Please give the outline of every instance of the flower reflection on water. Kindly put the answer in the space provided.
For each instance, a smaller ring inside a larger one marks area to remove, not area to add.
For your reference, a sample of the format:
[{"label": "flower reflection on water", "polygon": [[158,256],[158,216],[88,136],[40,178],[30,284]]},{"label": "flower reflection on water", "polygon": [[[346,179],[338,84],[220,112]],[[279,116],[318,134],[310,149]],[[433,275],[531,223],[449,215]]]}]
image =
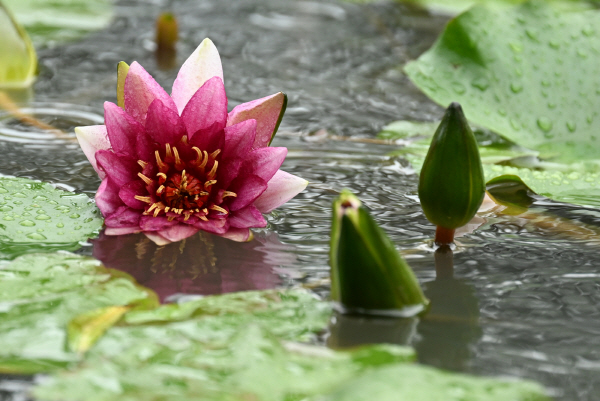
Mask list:
[{"label": "flower reflection on water", "polygon": [[203,233],[199,233],[179,242],[158,246],[144,235],[140,233],[123,236],[111,236],[103,234],[93,242],[93,256],[102,261],[104,265],[131,274],[140,284],[153,289],[159,296],[162,303],[175,294],[196,294],[207,295],[249,290],[262,290],[281,286],[283,282],[276,270],[283,265],[293,265],[296,256],[290,252],[290,247],[281,243],[275,234],[257,235],[254,241],[245,243],[234,242],[219,236]]}]

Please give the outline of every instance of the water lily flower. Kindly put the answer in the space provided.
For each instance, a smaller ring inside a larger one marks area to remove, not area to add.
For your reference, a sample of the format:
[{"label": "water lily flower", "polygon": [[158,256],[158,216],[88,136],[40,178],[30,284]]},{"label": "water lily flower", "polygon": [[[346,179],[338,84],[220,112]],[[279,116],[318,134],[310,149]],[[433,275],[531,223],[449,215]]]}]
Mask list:
[{"label": "water lily flower", "polygon": [[122,62],[119,66],[117,93],[118,104],[105,102],[105,125],[78,127],[75,131],[82,149],[102,181],[94,199],[105,218],[106,235],[115,235],[142,232],[159,245],[184,239],[202,230],[239,241],[251,239],[250,228],[267,226],[263,215],[286,202],[305,188],[307,181],[279,169],[287,153],[286,147],[268,147],[281,120],[286,104],[286,94],[279,93],[236,106],[228,114],[221,62],[217,49],[209,39],[205,39],[180,68],[170,96],[136,61],[129,66]]}]

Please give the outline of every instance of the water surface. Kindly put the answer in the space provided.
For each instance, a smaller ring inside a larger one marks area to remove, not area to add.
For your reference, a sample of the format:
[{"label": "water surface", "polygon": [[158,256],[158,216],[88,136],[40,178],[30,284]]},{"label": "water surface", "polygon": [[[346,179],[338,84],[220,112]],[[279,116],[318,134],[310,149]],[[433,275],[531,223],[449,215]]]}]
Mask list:
[{"label": "water surface", "polygon": [[[283,90],[289,94],[288,110],[273,145],[289,147],[289,155],[282,169],[310,180],[307,190],[268,216],[269,226],[256,232],[256,241],[240,245],[206,235],[160,249],[139,234],[117,239],[102,236],[78,251],[102,259],[107,265],[129,271],[142,283],[156,289],[164,300],[173,299],[173,293],[213,293],[304,284],[326,297],[328,292],[328,248],[331,200],[342,188],[349,188],[360,197],[415,270],[434,306],[430,316],[422,322],[336,316],[322,340],[332,346],[381,341],[410,344],[418,350],[421,362],[447,369],[483,375],[503,375],[541,381],[559,401],[600,400],[600,212],[539,199],[525,216],[507,216],[491,212],[481,217],[482,227],[461,238],[453,256],[453,271],[436,275],[436,262],[429,242],[435,230],[426,220],[416,198],[417,178],[405,159],[387,156],[396,146],[369,142],[383,125],[393,120],[408,119],[428,121],[441,118],[442,110],[417,90],[402,73],[401,66],[430,47],[447,19],[392,2],[366,6],[329,1],[218,0],[144,1],[118,1],[113,24],[77,42],[40,48],[40,75],[26,108],[40,119],[68,133],[58,138],[41,130],[24,126],[5,114],[0,116],[0,173],[49,181],[72,190],[94,194],[100,181],[73,139],[73,126],[102,123],[102,102],[115,100],[116,62],[137,60],[167,88],[172,84],[178,69],[159,70],[154,54],[154,19],[161,11],[170,10],[179,16],[181,34],[176,65],[180,65],[206,35],[211,37],[221,52],[230,107]],[[29,378],[14,378],[0,382],[0,400],[22,400]]]}]

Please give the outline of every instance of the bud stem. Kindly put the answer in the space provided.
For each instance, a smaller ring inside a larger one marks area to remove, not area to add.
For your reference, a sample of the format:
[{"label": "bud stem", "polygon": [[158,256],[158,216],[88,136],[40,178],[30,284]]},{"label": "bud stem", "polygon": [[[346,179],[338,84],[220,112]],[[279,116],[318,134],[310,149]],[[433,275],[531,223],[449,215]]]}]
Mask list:
[{"label": "bud stem", "polygon": [[448,245],[452,244],[454,239],[455,229],[451,229],[440,226],[437,226],[436,231],[434,242],[439,246]]}]

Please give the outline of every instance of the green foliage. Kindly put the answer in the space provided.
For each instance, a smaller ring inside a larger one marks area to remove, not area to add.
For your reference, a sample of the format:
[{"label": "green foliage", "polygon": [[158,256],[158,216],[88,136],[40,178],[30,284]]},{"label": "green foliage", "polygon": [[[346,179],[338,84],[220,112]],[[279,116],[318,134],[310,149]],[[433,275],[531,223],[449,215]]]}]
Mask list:
[{"label": "green foliage", "polygon": [[25,31],[14,19],[0,1],[0,39],[0,55],[0,88],[22,88],[30,86],[34,81],[37,65],[37,57],[30,39]]},{"label": "green foliage", "polygon": [[80,247],[79,242],[96,236],[102,225],[102,220],[96,207],[85,194],[76,194],[56,189],[49,184],[22,178],[0,177],[0,258],[6,259],[15,257],[21,254],[42,251],[48,251],[61,249],[74,250]]},{"label": "green foliage", "polygon": [[[458,400],[463,401],[550,401],[549,397],[545,396],[539,385],[529,382],[505,382],[492,379],[476,378],[464,375],[440,371],[429,367],[415,365],[397,364],[368,371],[329,395],[319,399],[323,401],[362,401],[366,400],[389,401],[405,400],[422,401]],[[399,388],[403,389],[400,394]]]},{"label": "green foliage", "polygon": [[16,18],[27,30],[36,44],[46,43],[50,41],[66,41],[76,39],[89,32],[102,29],[108,25],[112,18],[112,0],[63,0],[57,1],[35,0],[2,0],[14,14]]},{"label": "green foliage", "polygon": [[523,146],[540,152],[543,158],[551,157],[564,162],[598,158],[596,149],[600,124],[600,65],[597,61],[600,50],[600,13],[596,11],[580,12],[559,12],[542,2],[528,2],[518,6],[502,9],[478,5],[450,21],[435,45],[417,60],[406,65],[405,70],[414,83],[441,106],[457,100],[461,103],[469,120],[490,129]]},{"label": "green foliage", "polygon": [[468,223],[476,213],[483,199],[485,191],[485,184],[481,162],[476,141],[460,107],[457,103],[452,103],[448,108],[432,140],[421,170],[418,193],[424,213],[430,222],[437,226],[452,229],[460,227]]},{"label": "green foliage", "polygon": [[[592,162],[588,162],[564,164],[540,162],[537,157],[538,153],[521,147],[496,134],[481,128],[473,127],[474,134],[479,146],[485,179],[490,180],[503,175],[512,175],[517,176],[536,193],[560,201],[587,206],[600,207],[600,172],[598,166]],[[392,153],[408,159],[416,172],[420,172],[436,123],[401,121],[386,125],[378,136],[383,139],[394,140],[403,146]]]},{"label": "green foliage", "polygon": [[423,312],[428,303],[412,270],[400,255],[388,237],[372,218],[357,198],[348,191],[344,191],[333,203],[333,215],[330,252],[330,258],[332,285],[332,299],[350,310],[376,314],[381,313],[390,313],[406,316],[412,316]]},{"label": "green foliage", "polygon": [[98,261],[67,253],[25,255],[4,266],[0,270],[0,372],[19,373],[32,373],[66,367],[79,360],[80,356],[66,347],[68,323],[78,315],[109,306],[139,304],[147,306],[156,306],[157,300],[153,292],[137,285],[128,275],[102,267]]}]

